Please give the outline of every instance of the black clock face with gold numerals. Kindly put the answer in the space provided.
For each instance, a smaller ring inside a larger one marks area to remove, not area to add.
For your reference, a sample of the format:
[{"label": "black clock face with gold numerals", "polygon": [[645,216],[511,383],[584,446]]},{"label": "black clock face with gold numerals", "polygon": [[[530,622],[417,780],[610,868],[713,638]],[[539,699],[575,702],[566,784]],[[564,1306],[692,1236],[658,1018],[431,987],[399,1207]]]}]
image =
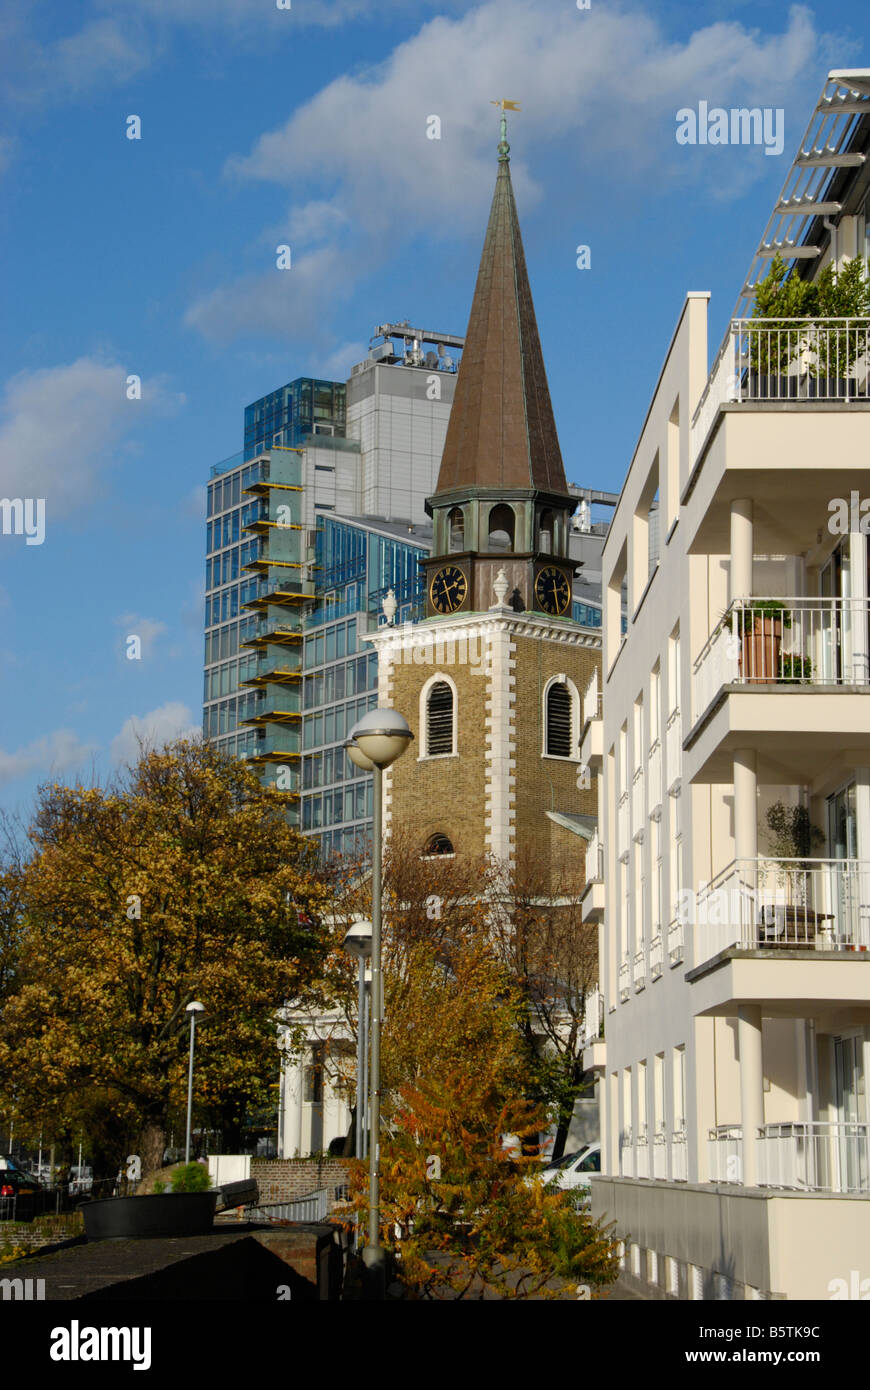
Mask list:
[{"label": "black clock face with gold numerals", "polygon": [[432,608],[439,614],[449,614],[458,610],[465,600],[467,593],[467,582],[465,574],[457,566],[449,565],[438,569],[431,579],[429,593]]},{"label": "black clock face with gold numerals", "polygon": [[571,587],[564,573],[552,565],[539,571],[535,581],[535,596],[541,609],[551,615],[560,615],[565,612],[571,602]]}]

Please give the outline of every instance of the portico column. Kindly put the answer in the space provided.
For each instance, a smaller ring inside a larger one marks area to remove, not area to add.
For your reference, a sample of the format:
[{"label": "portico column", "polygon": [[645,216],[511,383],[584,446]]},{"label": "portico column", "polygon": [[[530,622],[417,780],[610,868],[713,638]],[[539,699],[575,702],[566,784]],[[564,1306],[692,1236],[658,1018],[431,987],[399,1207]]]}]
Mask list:
[{"label": "portico column", "polygon": [[755,749],[740,749],[733,752],[734,817],[735,857],[739,860],[755,860],[757,856],[757,757]]},{"label": "portico column", "polygon": [[751,498],[732,499],[730,517],[731,524],[730,583],[730,600],[752,596],[753,572],[753,503]]},{"label": "portico column", "polygon": [[745,1187],[757,1187],[758,1179],[756,1132],[763,1122],[762,1024],[760,1007],[755,1005],[741,1005],[738,1009],[738,1040],[740,1079],[743,1162],[742,1180]]}]

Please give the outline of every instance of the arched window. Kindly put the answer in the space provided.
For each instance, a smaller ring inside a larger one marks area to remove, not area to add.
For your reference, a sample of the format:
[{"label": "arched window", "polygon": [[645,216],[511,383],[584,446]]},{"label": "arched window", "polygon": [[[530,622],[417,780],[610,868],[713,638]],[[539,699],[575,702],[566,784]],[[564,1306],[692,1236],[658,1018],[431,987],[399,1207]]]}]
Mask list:
[{"label": "arched window", "polygon": [[574,755],[573,742],[573,702],[571,690],[564,681],[555,681],[549,686],[546,697],[546,752],[548,756],[569,758]]},{"label": "arched window", "polygon": [[448,513],[448,530],[449,534],[448,543],[449,553],[458,553],[463,551],[465,547],[464,536],[464,517],[461,508],[455,507]]},{"label": "arched window", "polygon": [[423,856],[442,856],[454,854],[454,849],[449,837],[444,834],[439,832],[431,836],[426,843],[423,852]]},{"label": "arched window", "polygon": [[503,550],[510,551],[514,550],[515,518],[513,509],[505,504],[499,504],[491,509],[488,520],[488,549],[498,551]]},{"label": "arched window", "polygon": [[426,754],[429,756],[441,754],[452,754],[454,750],[454,711],[453,690],[446,681],[438,680],[429,688],[426,710]]},{"label": "arched window", "polygon": [[554,511],[547,509],[540,514],[539,523],[538,548],[542,553],[553,553],[554,547]]}]

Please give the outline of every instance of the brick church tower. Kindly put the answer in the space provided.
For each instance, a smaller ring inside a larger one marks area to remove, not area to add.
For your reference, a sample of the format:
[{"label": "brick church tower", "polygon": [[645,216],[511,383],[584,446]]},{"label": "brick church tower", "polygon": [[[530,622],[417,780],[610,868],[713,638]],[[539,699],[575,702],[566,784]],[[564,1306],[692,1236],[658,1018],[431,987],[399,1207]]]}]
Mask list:
[{"label": "brick church tower", "polygon": [[596,810],[595,792],[581,772],[582,696],[600,661],[600,634],[572,620],[572,579],[578,563],[569,558],[570,519],[576,504],[568,491],[547,382],[510,175],[509,150],[503,126],[495,188],[436,491],[426,504],[434,523],[434,549],[425,562],[426,616],[420,623],[381,628],[369,636],[379,655],[379,704],[402,712],[416,736],[410,750],[387,772],[384,791],[385,828],[400,827],[425,853],[488,856],[511,865],[521,848],[543,865],[568,858],[580,870]]}]

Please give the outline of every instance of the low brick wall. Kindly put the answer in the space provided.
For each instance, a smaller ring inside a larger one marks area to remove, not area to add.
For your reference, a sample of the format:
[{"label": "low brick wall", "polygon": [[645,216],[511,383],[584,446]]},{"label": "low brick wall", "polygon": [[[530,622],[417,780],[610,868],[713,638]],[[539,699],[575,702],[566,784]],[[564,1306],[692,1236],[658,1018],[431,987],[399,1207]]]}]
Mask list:
[{"label": "low brick wall", "polygon": [[336,1159],[251,1159],[251,1177],[257,1181],[259,1189],[259,1199],[262,1204],[289,1201],[323,1188],[329,1190],[329,1210],[333,1206],[335,1199],[335,1189],[346,1185],[349,1178],[350,1160]]}]

